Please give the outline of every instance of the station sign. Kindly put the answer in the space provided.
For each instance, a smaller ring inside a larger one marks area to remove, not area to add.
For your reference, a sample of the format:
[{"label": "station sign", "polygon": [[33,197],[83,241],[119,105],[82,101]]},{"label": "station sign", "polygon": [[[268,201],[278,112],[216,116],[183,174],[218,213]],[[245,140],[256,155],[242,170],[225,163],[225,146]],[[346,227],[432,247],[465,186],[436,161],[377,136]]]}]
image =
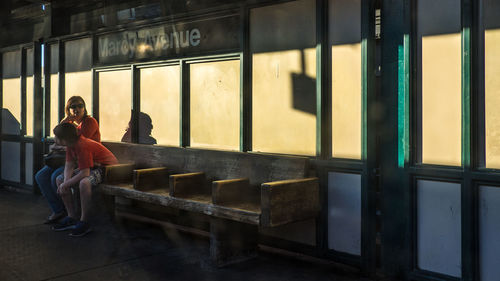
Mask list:
[{"label": "station sign", "polygon": [[228,50],[240,50],[240,41],[239,36],[241,23],[239,15],[227,16],[207,19],[196,21],[186,22],[149,27],[98,36],[97,45],[97,64],[112,64],[153,59],[164,59],[195,55],[200,55]]}]

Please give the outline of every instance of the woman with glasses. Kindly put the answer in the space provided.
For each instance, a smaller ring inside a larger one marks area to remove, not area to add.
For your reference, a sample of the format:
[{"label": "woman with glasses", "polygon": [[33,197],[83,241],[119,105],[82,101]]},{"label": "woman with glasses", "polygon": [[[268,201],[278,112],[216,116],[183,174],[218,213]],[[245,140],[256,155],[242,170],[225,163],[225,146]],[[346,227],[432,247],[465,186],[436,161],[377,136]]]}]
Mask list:
[{"label": "woman with glasses", "polygon": [[[52,212],[47,218],[45,222],[48,224],[57,222],[60,219],[66,216],[63,201],[57,193],[56,177],[64,172],[64,165],[57,167],[50,167],[46,165],[35,175],[35,179],[39,187],[41,192],[47,200]],[[89,116],[86,109],[85,102],[81,96],[73,96],[69,98],[65,107],[65,112],[66,116],[60,123],[71,123],[77,128],[78,134],[95,141],[100,142],[100,133],[98,123],[93,117]],[[64,147],[58,146],[55,144],[50,147],[51,151],[59,150],[64,150]]]}]

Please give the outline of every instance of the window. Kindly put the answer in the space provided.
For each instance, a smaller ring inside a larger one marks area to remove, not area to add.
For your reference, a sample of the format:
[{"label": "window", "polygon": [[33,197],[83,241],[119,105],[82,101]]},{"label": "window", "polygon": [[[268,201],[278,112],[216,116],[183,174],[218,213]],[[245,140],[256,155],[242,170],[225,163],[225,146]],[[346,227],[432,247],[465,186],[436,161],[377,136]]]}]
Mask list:
[{"label": "window", "polygon": [[108,71],[100,72],[98,77],[99,81],[99,123],[101,135],[101,140],[106,141],[121,141],[129,125],[129,121],[131,118],[132,100],[131,81],[131,70],[114,70],[112,71]]},{"label": "window", "polygon": [[240,116],[240,64],[239,60],[222,61],[199,63],[194,63],[189,65],[190,77],[190,145],[193,147],[215,148],[233,150],[239,150]]},{"label": "window", "polygon": [[461,166],[461,94],[461,17],[460,2],[449,0],[436,2],[432,0],[419,0],[417,6],[418,17],[417,22],[417,36],[418,52],[420,59],[418,63],[417,83],[418,91],[421,95],[420,104],[421,109],[419,142],[421,147],[421,162],[428,164],[450,165]]},{"label": "window", "polygon": [[331,64],[332,70],[331,85],[332,115],[332,156],[342,158],[361,159],[362,124],[361,119],[362,115],[361,68],[361,1],[359,0],[345,1],[341,0],[330,0],[329,5],[329,44],[331,51]]},{"label": "window", "polygon": [[500,19],[497,14],[500,8],[500,0],[484,0],[483,4],[484,18],[484,62],[485,98],[484,102],[485,122],[485,166],[488,168],[500,168],[500,112],[498,109],[500,105]]},{"label": "window", "polygon": [[140,69],[140,91],[141,99],[140,106],[141,110],[139,118],[139,143],[169,145],[179,146],[180,142],[180,69],[179,65],[171,65],[167,66],[147,68]]},{"label": "window", "polygon": [[26,49],[26,133],[24,133],[28,136],[33,136],[34,109],[34,73],[33,68],[34,52],[33,48]]},{"label": "window", "polygon": [[87,110],[89,114],[92,114],[92,73],[91,69],[92,61],[91,55],[92,46],[90,37],[77,40],[69,41],[65,43],[65,102],[72,96],[80,96],[84,99],[87,106]]},{"label": "window", "polygon": [[20,135],[21,111],[21,94],[20,96],[21,82],[20,75],[21,71],[20,67],[21,61],[21,55],[20,51],[14,51],[14,52],[3,53],[3,66],[2,101],[3,106],[2,111],[2,133],[7,134]]},{"label": "window", "polygon": [[[3,100],[2,117],[2,135],[20,135],[21,117],[21,81],[20,77],[21,71],[21,51],[8,52],[3,53],[2,78],[2,96]],[[21,178],[20,176],[21,166],[20,164],[21,146],[20,142],[6,141],[1,141],[1,176],[2,180],[6,180],[14,182],[19,182]]]},{"label": "window", "polygon": [[[51,62],[50,63],[50,127],[47,132],[50,136],[54,136],[53,132],[53,128],[58,125],[60,121],[59,114],[59,77],[58,73],[59,65],[59,47],[56,43],[49,46],[51,54],[50,55]],[[89,101],[85,102],[88,103]]]},{"label": "window", "polygon": [[252,148],[255,151],[309,155],[316,155],[316,51],[315,0],[299,0],[265,7],[252,9],[250,13],[250,48],[252,59]]}]

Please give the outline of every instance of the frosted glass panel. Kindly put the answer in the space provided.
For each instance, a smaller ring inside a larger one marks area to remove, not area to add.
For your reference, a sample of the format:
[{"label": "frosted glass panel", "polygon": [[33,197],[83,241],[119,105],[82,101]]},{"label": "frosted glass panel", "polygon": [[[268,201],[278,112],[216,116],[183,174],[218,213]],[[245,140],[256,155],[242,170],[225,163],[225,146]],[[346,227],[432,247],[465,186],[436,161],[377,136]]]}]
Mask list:
[{"label": "frosted glass panel", "polygon": [[32,185],[33,183],[33,175],[34,177],[33,168],[33,144],[30,143],[26,143],[25,148],[26,157],[25,158],[25,180],[27,185]]},{"label": "frosted glass panel", "polygon": [[75,72],[86,71],[91,69],[92,63],[92,38],[81,38],[83,39],[74,40],[65,42],[65,73]]},{"label": "frosted glass panel", "polygon": [[30,76],[26,78],[26,135],[28,136],[32,136],[33,134],[34,111],[34,91],[33,86],[34,88],[34,80],[33,76]]},{"label": "frosted glass panel", "polygon": [[484,19],[484,48],[485,56],[484,60],[485,66],[485,146],[485,162],[487,168],[500,168],[500,112],[498,109],[500,106],[500,18],[498,14],[500,7],[500,0],[483,0]]},{"label": "frosted glass panel", "polygon": [[190,112],[191,136],[190,145],[193,147],[217,148],[231,150],[239,150],[240,120],[240,63],[238,59],[232,61],[228,61],[204,63],[190,65],[190,73],[191,77],[190,82]]},{"label": "frosted glass panel", "polygon": [[250,47],[252,55],[252,143],[254,151],[311,155],[316,154],[316,53],[315,0],[301,0],[254,9],[250,10]]},{"label": "frosted glass panel", "polygon": [[331,49],[332,69],[331,85],[332,111],[332,156],[342,158],[361,159],[361,110],[362,106],[361,79],[361,0],[329,0],[329,44]]},{"label": "frosted glass panel", "polygon": [[2,153],[1,158],[2,162],[1,169],[1,179],[6,180],[20,183],[20,144],[15,142],[7,142],[3,141],[1,144],[1,149]]},{"label": "frosted glass panel", "polygon": [[87,110],[89,114],[93,114],[92,103],[92,74],[91,70],[92,60],[92,42],[91,38],[81,38],[83,39],[74,40],[65,42],[65,98],[64,105],[70,96],[81,96],[85,101]]},{"label": "frosted glass panel", "polygon": [[461,184],[423,180],[419,180],[417,184],[417,245],[418,267],[421,269],[449,275],[457,277],[461,277]]},{"label": "frosted glass panel", "polygon": [[156,141],[157,144],[178,146],[180,141],[180,67],[176,65],[170,66],[141,69],[140,73],[141,80],[140,85],[141,105],[141,114],[139,124],[139,143],[149,143]]},{"label": "frosted glass panel", "polygon": [[91,115],[93,111],[92,106],[92,71],[83,71],[81,72],[73,72],[65,74],[65,99],[64,103],[65,105],[70,96],[80,96],[84,99],[88,113]]},{"label": "frosted glass panel", "polygon": [[329,249],[356,255],[361,255],[361,175],[331,172],[328,175],[328,245]]},{"label": "frosted glass panel", "polygon": [[421,81],[422,103],[422,163],[461,166],[461,48],[460,1],[452,0],[435,1],[431,0],[419,0],[418,5],[418,36],[421,41]]},{"label": "frosted glass panel", "polygon": [[500,29],[485,30],[485,114],[485,130],[486,152],[486,167],[491,168],[500,168],[500,110],[499,112],[500,105]]},{"label": "frosted glass panel", "polygon": [[21,110],[21,106],[20,89],[21,84],[19,78],[12,78],[10,79],[3,79],[3,97],[2,120],[2,133],[7,134],[20,135]]},{"label": "frosted glass panel", "polygon": [[132,101],[131,78],[131,74],[130,70],[121,70],[119,71],[99,72],[99,111],[101,139],[104,141],[121,141],[128,127],[129,121],[131,117]]},{"label": "frosted glass panel", "polygon": [[479,241],[480,279],[482,281],[498,281],[500,274],[500,241],[499,237],[500,229],[500,187],[480,186],[479,191]]},{"label": "frosted glass panel", "polygon": [[[50,136],[54,136],[53,132],[53,128],[59,124],[59,112],[58,108],[59,104],[58,87],[59,80],[57,74],[52,74],[50,78],[50,84],[51,82],[50,91],[50,128],[48,128],[48,135]],[[86,101],[86,105],[91,108],[90,101]]]}]

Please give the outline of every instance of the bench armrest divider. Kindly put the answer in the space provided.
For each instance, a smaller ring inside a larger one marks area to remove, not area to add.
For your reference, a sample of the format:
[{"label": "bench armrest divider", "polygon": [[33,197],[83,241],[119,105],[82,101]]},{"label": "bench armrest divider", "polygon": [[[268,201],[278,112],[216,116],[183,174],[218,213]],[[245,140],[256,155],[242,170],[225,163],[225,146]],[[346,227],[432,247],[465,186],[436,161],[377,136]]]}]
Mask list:
[{"label": "bench armrest divider", "polygon": [[262,211],[261,220],[261,225],[265,227],[270,227],[287,224],[292,222],[316,217],[320,209],[319,200],[319,186],[318,177],[292,180],[287,180],[264,183],[261,186],[261,207]]}]

